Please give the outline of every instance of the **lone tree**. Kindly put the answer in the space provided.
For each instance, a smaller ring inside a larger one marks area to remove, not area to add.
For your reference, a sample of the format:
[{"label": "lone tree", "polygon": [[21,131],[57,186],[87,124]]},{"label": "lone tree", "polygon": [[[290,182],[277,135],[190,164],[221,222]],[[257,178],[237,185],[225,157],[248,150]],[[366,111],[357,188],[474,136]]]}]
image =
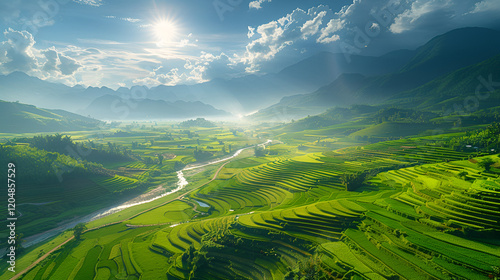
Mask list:
[{"label": "lone tree", "polygon": [[158,154],[157,157],[158,157],[159,165],[162,165],[162,160],[163,162],[164,156],[162,154]]},{"label": "lone tree", "polygon": [[24,246],[23,248],[22,243],[26,240],[22,239],[24,238],[24,234],[22,233],[20,233],[15,235],[15,244],[16,252],[20,253],[24,251]]},{"label": "lone tree", "polygon": [[73,228],[75,240],[80,240],[83,233],[87,228],[84,223],[79,223]]},{"label": "lone tree", "polygon": [[495,164],[495,163],[492,159],[488,158],[486,158],[484,159],[478,163],[478,166],[486,170],[486,171],[490,171],[493,164]]},{"label": "lone tree", "polygon": [[458,173],[457,177],[458,175],[458,177],[464,179],[462,180],[466,180],[468,173],[469,172],[463,171],[459,173]]},{"label": "lone tree", "polygon": [[261,157],[265,156],[265,148],[259,145],[257,146],[255,146],[254,151],[255,157]]},{"label": "lone tree", "polygon": [[362,186],[364,182],[368,175],[366,172],[358,172],[356,173],[345,173],[341,175],[341,181],[342,185],[344,185],[346,189],[346,191],[352,191]]}]

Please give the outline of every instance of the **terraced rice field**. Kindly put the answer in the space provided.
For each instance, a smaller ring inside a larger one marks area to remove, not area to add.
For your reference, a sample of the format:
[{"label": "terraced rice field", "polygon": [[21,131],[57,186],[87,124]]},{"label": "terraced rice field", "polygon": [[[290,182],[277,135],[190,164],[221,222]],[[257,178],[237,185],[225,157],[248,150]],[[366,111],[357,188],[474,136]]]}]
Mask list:
[{"label": "terraced rice field", "polygon": [[136,183],[138,182],[138,180],[127,177],[116,175],[112,178],[96,180],[97,183],[107,189],[108,191],[113,192],[119,192],[128,189],[134,188]]},{"label": "terraced rice field", "polygon": [[128,221],[128,224],[133,225],[142,225],[165,224],[169,223],[171,224],[179,222],[189,221],[192,217],[196,215],[196,212],[193,211],[193,206],[184,202],[180,201],[175,201],[168,204],[157,208],[136,217]]},{"label": "terraced rice field", "polygon": [[[488,279],[500,265],[500,242],[498,238],[500,214],[500,178],[495,170],[487,172],[476,164],[466,160],[468,155],[417,141],[399,140],[354,148],[270,160],[246,159],[227,164],[217,179],[190,194],[183,200],[177,200],[121,223],[85,233],[80,243],[70,243],[61,250],[54,260],[32,270],[24,279],[64,279],[68,276],[78,279],[283,279],[286,274],[311,258],[320,259],[319,269],[338,279]],[[374,171],[373,176],[355,191],[346,191],[341,178],[344,173]],[[117,176],[99,183],[127,185],[128,181]],[[196,202],[207,203],[208,207],[200,207]]]}]

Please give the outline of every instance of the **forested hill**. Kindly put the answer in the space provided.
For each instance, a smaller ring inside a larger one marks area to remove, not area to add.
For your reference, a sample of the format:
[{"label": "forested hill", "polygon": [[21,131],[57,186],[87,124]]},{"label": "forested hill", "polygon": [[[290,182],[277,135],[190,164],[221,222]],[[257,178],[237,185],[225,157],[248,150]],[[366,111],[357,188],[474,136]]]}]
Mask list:
[{"label": "forested hill", "polygon": [[34,106],[15,102],[6,102],[0,100],[0,131],[4,133],[48,132],[52,132],[78,130],[89,130],[98,128],[100,121],[61,110],[51,110],[39,108]]},{"label": "forested hill", "polygon": [[62,180],[63,176],[71,171],[72,175],[81,174],[87,175],[95,173],[103,167],[98,164],[83,161],[79,161],[69,156],[55,152],[51,152],[26,145],[12,145],[8,143],[0,146],[0,162],[3,166],[7,166],[7,163],[14,163],[19,169],[23,176],[18,178],[18,184],[41,184],[56,183]]}]

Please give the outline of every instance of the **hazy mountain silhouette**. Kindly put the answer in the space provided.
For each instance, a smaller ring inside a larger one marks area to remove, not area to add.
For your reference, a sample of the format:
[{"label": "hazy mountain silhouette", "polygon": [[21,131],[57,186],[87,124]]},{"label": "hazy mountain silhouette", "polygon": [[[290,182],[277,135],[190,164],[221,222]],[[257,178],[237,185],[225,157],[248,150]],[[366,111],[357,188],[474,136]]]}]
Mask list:
[{"label": "hazy mountain silhouette", "polygon": [[[488,65],[480,63],[500,53],[500,31],[483,28],[460,28],[436,37],[417,49],[413,57],[398,71],[389,74],[372,77],[363,76],[359,74],[344,74],[327,86],[308,94],[297,95],[284,98],[278,103],[257,113],[254,117],[260,119],[273,116],[278,118],[287,119],[284,115],[289,114],[288,118],[296,118],[319,112],[328,108],[336,106],[349,106],[353,104],[380,104],[399,95],[399,101],[391,100],[390,103],[405,102],[412,97],[425,99],[437,101],[436,96],[442,95],[440,91],[443,85],[453,80],[456,84],[449,84],[449,98],[462,94],[474,94],[473,87],[479,84],[476,73],[499,73],[492,65],[497,58],[493,58]],[[464,70],[449,77],[445,76],[464,67],[477,64],[476,68]],[[466,90],[462,85],[467,79],[471,84]],[[428,83],[426,87],[418,88]]]},{"label": "hazy mountain silhouette", "polygon": [[0,101],[0,131],[7,133],[41,132],[52,132],[78,130],[89,130],[98,128],[100,121],[82,116],[62,110],[51,110],[39,108],[34,106],[20,103]]},{"label": "hazy mountain silhouette", "polygon": [[117,96],[108,95],[97,98],[82,112],[96,118],[108,120],[137,120],[160,119],[181,119],[205,116],[210,117],[228,117],[231,115],[224,111],[216,109],[211,106],[198,101],[192,102],[179,101],[171,102],[161,100],[141,99],[124,99]]},{"label": "hazy mountain silhouette", "polygon": [[278,102],[282,97],[310,92],[330,83],[343,73],[355,72],[368,76],[387,73],[397,70],[412,57],[413,51],[402,50],[379,57],[362,56],[352,55],[350,64],[343,54],[336,54],[325,52],[319,53],[290,66],[275,74],[269,74],[261,76],[251,75],[230,79],[215,79],[201,84],[168,86],[162,85],[150,88],[143,86],[137,86],[130,88],[121,87],[115,91],[106,87],[91,87],[85,88],[80,85],[71,87],[38,79],[19,72],[15,72],[6,76],[0,76],[0,89],[5,100],[24,102],[47,108],[60,108],[74,112],[81,112],[96,99],[106,95],[119,96],[126,98],[137,95],[145,99],[170,101],[200,101],[221,109],[238,114],[245,114],[260,109]]}]

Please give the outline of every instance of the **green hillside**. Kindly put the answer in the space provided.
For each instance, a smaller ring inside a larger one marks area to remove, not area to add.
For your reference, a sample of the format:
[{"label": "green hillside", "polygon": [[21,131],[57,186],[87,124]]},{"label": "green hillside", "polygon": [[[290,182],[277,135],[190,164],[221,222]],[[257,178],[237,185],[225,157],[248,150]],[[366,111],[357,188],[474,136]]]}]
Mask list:
[{"label": "green hillside", "polygon": [[[330,84],[310,93],[285,97],[279,103],[261,110],[249,118],[256,120],[268,119],[287,120],[301,118],[307,115],[314,115],[334,106],[348,107],[354,104],[403,106],[408,107],[442,112],[449,110],[453,113],[471,113],[481,109],[492,107],[499,103],[498,96],[498,89],[500,40],[498,31],[484,28],[465,28],[454,30],[434,38],[419,48],[412,59],[403,67],[399,70],[383,75],[365,77],[359,74],[351,73],[344,73]],[[472,99],[475,95],[480,96],[476,99]]]},{"label": "green hillside", "polygon": [[421,123],[389,122],[385,122],[383,123],[374,125],[369,127],[350,134],[350,137],[397,137],[405,137],[414,135],[418,135],[425,132],[431,130],[436,129],[435,125],[431,123]]},{"label": "green hillside", "polygon": [[88,130],[95,129],[99,126],[100,121],[61,110],[51,110],[39,108],[32,105],[23,104],[15,102],[6,102],[0,100],[0,132],[5,133],[45,132],[52,132],[78,130]]},{"label": "green hillside", "polygon": [[[498,80],[500,76],[500,54],[491,58],[476,64],[468,66],[436,79],[422,86],[395,96],[388,102],[405,106],[424,108],[432,110],[441,110],[444,108],[450,109],[455,103],[459,107],[458,110],[467,111],[467,106],[472,108],[469,112],[497,106],[499,100],[498,93]],[[466,98],[471,99],[469,102],[463,102]]]},{"label": "green hillside", "polygon": [[[19,224],[18,231],[26,236],[30,236],[57,227],[58,223],[86,213],[90,210],[102,207],[112,199],[112,193],[121,191],[119,184],[105,184],[100,181],[113,177],[113,172],[107,170],[98,164],[75,159],[67,155],[47,151],[22,144],[14,145],[8,143],[0,146],[0,165],[7,166],[9,162],[15,164],[16,174],[15,178],[17,214],[22,216],[23,222]],[[138,187],[137,180],[130,179],[133,183],[128,187]],[[0,237],[8,234],[5,229],[0,229]],[[0,197],[4,200],[8,199],[6,191]],[[1,177],[7,181],[7,173]],[[8,240],[4,239],[0,244],[4,244]]]},{"label": "green hillside", "polygon": [[[397,51],[378,58],[353,55],[347,64],[344,54],[321,53],[274,74],[213,78],[197,85],[119,88],[120,96],[107,87],[85,89],[94,95],[85,113],[104,119],[121,121],[102,126],[103,122],[61,110],[42,109],[30,105],[0,101],[0,137],[0,165],[10,168],[0,179],[11,184],[0,198],[10,204],[0,212],[17,217],[16,231],[0,227],[0,251],[8,246],[10,234],[18,245],[6,251],[16,251],[16,273],[0,273],[0,280],[270,280],[461,280],[500,279],[500,31],[472,27],[456,29],[435,37],[413,51]],[[224,108],[241,109],[241,115],[258,103],[263,104],[287,91],[291,95],[243,120],[210,121],[200,116],[229,117],[228,113],[206,104],[220,104]],[[121,116],[109,108],[132,101],[126,94],[136,88],[151,94],[128,105]],[[278,21],[286,38],[288,26],[298,32],[297,25],[287,23],[304,17],[300,10]],[[210,74],[210,53],[204,65],[187,63],[184,67]],[[340,15],[343,25],[357,9],[355,2]],[[313,84],[320,88],[311,93],[294,95]],[[0,272],[12,266],[6,255],[0,265]],[[270,34],[262,25],[256,29],[262,39]],[[323,12],[309,8],[307,15],[314,14],[320,22]],[[322,35],[336,23],[323,21]],[[150,78],[174,72],[158,72],[163,66],[155,69]],[[308,21],[299,29],[303,32],[316,21]],[[247,45],[247,52],[263,49],[257,46]],[[248,28],[248,38],[255,36],[253,27]],[[391,36],[399,36],[392,25]],[[26,78],[18,73],[10,78]],[[52,131],[65,131],[48,135]]]},{"label": "green hillside", "polygon": [[467,159],[472,154],[442,147],[442,142],[431,137],[383,142],[365,146],[313,153],[237,159],[223,167],[217,179],[194,190],[182,199],[174,200],[139,213],[132,211],[120,214],[121,221],[86,232],[80,241],[72,241],[52,254],[51,260],[35,266],[23,279],[65,279],[71,276],[80,279],[299,279],[308,275],[311,279],[482,279],[496,276],[500,250],[498,236],[498,198],[500,187],[499,170],[495,168],[485,170],[479,162],[490,160],[495,166],[499,164],[498,155],[491,155]]}]

